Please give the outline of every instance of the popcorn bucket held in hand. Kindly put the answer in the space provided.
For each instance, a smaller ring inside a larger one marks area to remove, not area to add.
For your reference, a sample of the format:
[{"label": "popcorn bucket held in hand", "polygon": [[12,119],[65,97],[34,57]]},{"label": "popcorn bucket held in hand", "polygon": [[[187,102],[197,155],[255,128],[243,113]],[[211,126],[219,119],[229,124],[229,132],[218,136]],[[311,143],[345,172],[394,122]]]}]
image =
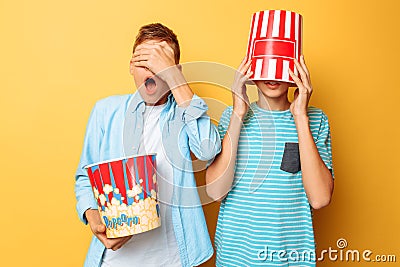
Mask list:
[{"label": "popcorn bucket held in hand", "polygon": [[95,199],[97,200],[99,213],[102,220],[106,227],[106,234],[108,238],[114,238],[132,235],[148,231],[161,226],[159,209],[156,167],[156,154],[150,154],[148,155],[141,155],[106,161],[85,166],[89,177]]},{"label": "popcorn bucket held in hand", "polygon": [[294,67],[294,58],[299,59],[302,53],[302,15],[293,12],[282,10],[265,10],[253,14],[251,22],[247,51],[247,58],[252,58],[252,64],[251,69],[253,73],[249,80],[270,80],[294,83],[288,72],[289,67],[296,75],[297,71]]}]

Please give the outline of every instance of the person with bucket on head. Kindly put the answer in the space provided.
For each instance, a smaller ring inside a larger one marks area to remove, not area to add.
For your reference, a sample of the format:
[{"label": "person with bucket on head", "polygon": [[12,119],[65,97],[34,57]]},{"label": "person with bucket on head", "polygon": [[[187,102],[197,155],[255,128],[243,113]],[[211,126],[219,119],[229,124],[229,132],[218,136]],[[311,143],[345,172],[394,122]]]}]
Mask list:
[{"label": "person with bucket on head", "polygon": [[[216,266],[315,266],[316,262],[314,235],[312,221],[312,209],[319,209],[329,204],[333,191],[333,179],[330,130],[327,115],[320,109],[308,106],[313,89],[311,83],[309,71],[301,52],[301,16],[293,12],[278,10],[266,10],[254,14],[251,24],[247,54],[236,72],[232,89],[233,105],[223,112],[218,127],[222,142],[222,151],[208,168],[206,174],[207,194],[215,200],[221,202],[215,238],[216,254]],[[249,103],[246,85],[251,80],[258,88],[258,98],[257,102]],[[288,98],[288,88],[297,85],[292,103]]]},{"label": "person with bucket on head", "polygon": [[[221,148],[219,134],[206,112],[208,107],[204,101],[194,94],[186,82],[179,65],[180,51],[178,40],[172,30],[158,22],[141,27],[134,43],[132,56],[130,60],[130,73],[133,77],[138,91],[130,95],[112,96],[98,101],[93,109],[89,119],[81,157],[76,176],[75,190],[76,194],[78,215],[85,224],[89,224],[94,235],[84,265],[90,267],[129,266],[197,266],[209,259],[214,252],[209,236],[193,173],[191,153],[201,161],[212,161]],[[136,228],[118,231],[125,224]],[[143,209],[149,213],[137,216]],[[101,217],[99,211],[108,213]],[[133,231],[141,234],[131,235]],[[156,155],[154,162],[152,155]]]}]

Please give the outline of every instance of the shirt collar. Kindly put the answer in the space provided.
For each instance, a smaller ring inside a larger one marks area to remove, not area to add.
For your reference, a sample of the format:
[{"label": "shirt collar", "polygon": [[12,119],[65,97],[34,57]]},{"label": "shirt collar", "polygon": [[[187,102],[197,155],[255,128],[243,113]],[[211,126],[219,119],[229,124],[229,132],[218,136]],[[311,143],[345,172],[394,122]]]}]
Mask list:
[{"label": "shirt collar", "polygon": [[170,91],[170,93],[167,98],[167,103],[166,101],[167,105],[168,107],[172,102],[176,101],[175,100],[172,93]]},{"label": "shirt collar", "polygon": [[[134,112],[137,110],[141,111],[143,113],[145,109],[145,103],[142,97],[139,92],[140,91],[136,91],[133,95],[131,102],[129,106],[129,110],[130,112]],[[170,93],[167,98],[166,106],[168,106],[169,107],[172,102],[175,101],[175,100],[172,93]]]}]

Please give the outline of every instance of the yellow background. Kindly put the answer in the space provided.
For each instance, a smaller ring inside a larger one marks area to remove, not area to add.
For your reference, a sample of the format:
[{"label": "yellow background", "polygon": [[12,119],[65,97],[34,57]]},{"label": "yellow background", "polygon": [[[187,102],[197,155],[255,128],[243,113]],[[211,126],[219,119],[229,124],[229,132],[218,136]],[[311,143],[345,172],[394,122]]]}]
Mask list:
[{"label": "yellow background", "polygon": [[[395,254],[400,262],[399,169],[400,152],[398,65],[400,60],[399,5],[397,0],[367,1],[346,0],[324,1],[315,0],[237,1],[228,0],[178,1],[114,1],[94,0],[44,1],[1,0],[0,6],[1,47],[0,52],[0,102],[1,200],[0,241],[1,266],[81,266],[89,244],[90,230],[79,221],[75,211],[74,176],[81,150],[85,128],[89,113],[96,100],[112,94],[123,94],[135,91],[132,80],[128,73],[128,65],[133,41],[139,27],[150,22],[163,22],[178,34],[182,49],[182,62],[202,60],[217,62],[236,67],[245,53],[251,13],[266,9],[290,9],[304,15],[304,53],[311,72],[315,92],[310,104],[323,108],[331,122],[336,183],[333,201],[329,207],[315,213],[316,238],[318,249],[336,248],[336,239],[343,238],[347,239],[349,249],[370,249],[376,254]],[[229,104],[230,94],[195,87],[195,91],[201,96],[213,97]],[[218,205],[212,204],[205,207],[210,233],[214,234]],[[318,266],[345,266],[358,264],[326,260]],[[360,263],[359,266],[397,266],[397,264]],[[211,260],[203,266],[214,266]]]}]

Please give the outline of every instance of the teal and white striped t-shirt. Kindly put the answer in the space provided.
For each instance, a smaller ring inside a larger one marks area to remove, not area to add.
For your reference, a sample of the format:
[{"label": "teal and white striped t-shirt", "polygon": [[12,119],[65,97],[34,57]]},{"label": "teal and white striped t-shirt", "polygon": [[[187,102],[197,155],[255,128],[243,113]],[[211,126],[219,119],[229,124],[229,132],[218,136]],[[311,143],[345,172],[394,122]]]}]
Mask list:
[{"label": "teal and white striped t-shirt", "polygon": [[[303,186],[298,149],[298,137],[293,117],[290,110],[280,111],[272,111],[261,109],[256,103],[252,103],[249,111],[244,120],[239,140],[233,187],[221,204],[218,220],[215,241],[217,253],[216,266],[315,266],[316,258],[311,208]],[[310,107],[308,111],[309,121],[312,134],[321,157],[328,168],[332,170],[330,130],[327,116],[318,108]],[[227,130],[232,112],[232,107],[228,107],[222,114],[218,128],[222,139]]]}]

